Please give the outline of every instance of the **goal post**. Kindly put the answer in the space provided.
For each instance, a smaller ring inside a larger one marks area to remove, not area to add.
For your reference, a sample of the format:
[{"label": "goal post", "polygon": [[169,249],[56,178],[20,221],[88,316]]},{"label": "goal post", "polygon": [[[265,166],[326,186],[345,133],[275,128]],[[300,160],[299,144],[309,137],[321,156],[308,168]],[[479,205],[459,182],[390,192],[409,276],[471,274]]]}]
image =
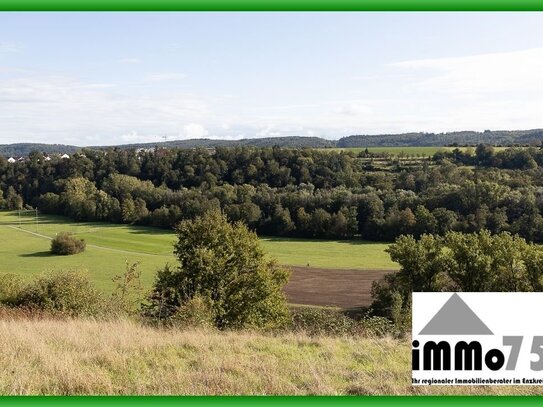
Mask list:
[{"label": "goal post", "polygon": [[39,225],[39,212],[37,208],[35,209],[31,209],[19,210],[17,211],[18,219],[18,223],[19,229],[26,225],[34,225],[37,232]]}]

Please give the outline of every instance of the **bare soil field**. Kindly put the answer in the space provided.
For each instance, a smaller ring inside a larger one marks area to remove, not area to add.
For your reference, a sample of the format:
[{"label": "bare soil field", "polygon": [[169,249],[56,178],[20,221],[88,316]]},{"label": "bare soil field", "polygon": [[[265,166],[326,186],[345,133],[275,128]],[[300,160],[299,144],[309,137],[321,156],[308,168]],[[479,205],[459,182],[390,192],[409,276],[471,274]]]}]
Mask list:
[{"label": "bare soil field", "polygon": [[372,282],[381,279],[386,274],[397,270],[367,270],[345,269],[332,269],[305,267],[297,267],[291,266],[291,275],[290,280],[285,289],[288,301],[293,304],[307,305],[330,306],[350,309],[370,306],[372,301],[371,294]]}]

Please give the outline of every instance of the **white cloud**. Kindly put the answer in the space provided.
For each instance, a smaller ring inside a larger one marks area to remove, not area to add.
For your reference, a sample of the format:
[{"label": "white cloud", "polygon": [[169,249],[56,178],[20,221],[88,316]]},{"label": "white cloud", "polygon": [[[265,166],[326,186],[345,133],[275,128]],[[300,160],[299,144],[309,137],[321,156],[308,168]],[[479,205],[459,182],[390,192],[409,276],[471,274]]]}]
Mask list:
[{"label": "white cloud", "polygon": [[[209,116],[208,102],[203,98],[193,95],[170,92],[157,94],[147,93],[134,93],[119,86],[97,83],[88,83],[68,77],[30,77],[0,80],[0,103],[2,107],[0,114],[0,142],[32,141],[51,142],[74,142],[80,144],[87,143],[85,136],[92,134],[96,144],[114,144],[134,138],[134,130],[140,142],[145,137],[152,142],[158,132],[162,133],[177,134],[180,123],[201,120]],[[189,128],[192,132],[196,132],[193,126]]]},{"label": "white cloud", "polygon": [[180,133],[181,138],[187,139],[200,138],[205,138],[209,133],[208,131],[205,127],[200,124],[195,123],[191,123],[184,126],[183,126],[181,134]]},{"label": "white cloud", "polygon": [[406,61],[392,64],[389,66],[417,71],[428,77],[416,82],[414,86],[420,86],[422,90],[447,93],[460,94],[494,93],[501,92],[543,92],[543,82],[541,78],[543,70],[543,47],[519,51],[449,58],[427,59]]},{"label": "white cloud", "polygon": [[155,142],[160,142],[164,141],[162,137],[158,135],[154,134],[141,134],[136,131],[132,131],[122,135],[120,138],[122,144],[144,143]]},{"label": "white cloud", "polygon": [[352,103],[345,104],[338,106],[334,111],[342,115],[351,116],[364,116],[369,114],[372,112],[372,108],[366,104],[362,104],[354,102]]}]

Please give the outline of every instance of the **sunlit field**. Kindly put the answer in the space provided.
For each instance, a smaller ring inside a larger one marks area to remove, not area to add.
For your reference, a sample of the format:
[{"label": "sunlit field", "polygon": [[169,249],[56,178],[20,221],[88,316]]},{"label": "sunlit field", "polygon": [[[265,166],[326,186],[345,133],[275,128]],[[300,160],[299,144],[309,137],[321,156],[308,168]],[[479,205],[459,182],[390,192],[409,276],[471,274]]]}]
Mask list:
[{"label": "sunlit field", "polygon": [[[156,271],[167,263],[174,264],[173,247],[176,235],[171,231],[144,227],[103,223],[75,222],[63,217],[39,215],[38,224],[32,216],[19,217],[16,212],[0,212],[0,242],[2,249],[2,261],[0,265],[0,273],[15,273],[27,276],[38,274],[50,270],[87,270],[98,287],[105,291],[110,291],[112,287],[111,279],[125,270],[125,262],[139,262],[144,285],[149,286],[152,282]],[[389,258],[385,250],[388,245],[383,243],[371,243],[360,241],[328,241],[263,237],[262,242],[265,250],[283,264],[327,268],[374,269],[392,269],[397,267]],[[50,238],[62,231],[72,232],[87,242],[87,248],[84,253],[70,256],[55,256],[49,253]]]}]

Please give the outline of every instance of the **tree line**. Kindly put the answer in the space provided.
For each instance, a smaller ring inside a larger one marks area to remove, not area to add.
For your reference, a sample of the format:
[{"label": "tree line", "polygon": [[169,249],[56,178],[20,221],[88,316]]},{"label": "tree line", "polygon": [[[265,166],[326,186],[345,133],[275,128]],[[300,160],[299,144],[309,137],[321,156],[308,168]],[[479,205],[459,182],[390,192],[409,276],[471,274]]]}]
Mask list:
[{"label": "tree line", "polygon": [[387,274],[383,280],[374,282],[372,287],[373,309],[377,314],[385,315],[408,326],[411,313],[412,292],[454,292],[458,291],[473,292],[538,292],[543,290],[543,251],[540,245],[533,244],[518,236],[505,232],[493,235],[488,231],[484,230],[474,233],[447,232],[444,236],[424,235],[417,239],[412,236],[401,236],[387,249],[392,260],[400,264],[400,271]]},{"label": "tree line", "polygon": [[32,152],[27,160],[12,164],[0,157],[0,209],[19,209],[27,205],[46,213],[64,215],[77,220],[91,221],[98,220],[170,228],[182,220],[193,219],[212,209],[222,209],[231,221],[242,221],[259,234],[316,238],[359,238],[378,241],[390,241],[403,234],[418,236],[427,233],[442,235],[450,231],[469,232],[488,230],[493,233],[507,231],[537,242],[543,241],[543,150],[536,148],[512,148],[496,151],[485,144],[474,149],[435,153],[431,160],[421,159],[414,165],[402,165],[401,160],[393,166],[368,165],[368,159],[379,158],[379,154],[307,149],[239,147],[207,149],[160,149],[148,152],[114,149],[103,151],[87,149],[69,159],[55,158],[46,162],[42,153]]}]

